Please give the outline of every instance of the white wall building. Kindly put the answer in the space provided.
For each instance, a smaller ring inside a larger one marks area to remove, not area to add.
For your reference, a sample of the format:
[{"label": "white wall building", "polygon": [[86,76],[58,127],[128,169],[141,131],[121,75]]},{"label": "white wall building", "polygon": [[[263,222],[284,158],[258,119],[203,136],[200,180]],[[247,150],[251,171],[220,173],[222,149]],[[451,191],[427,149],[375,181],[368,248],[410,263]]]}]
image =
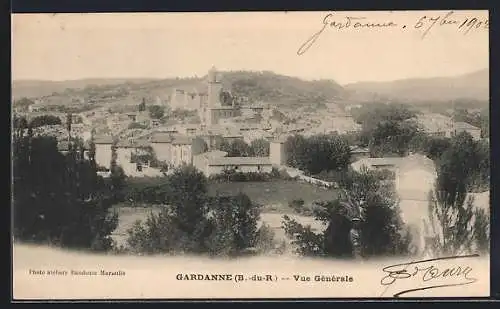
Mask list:
[{"label": "white wall building", "polygon": [[183,164],[192,164],[192,145],[193,139],[190,137],[182,135],[166,134],[154,134],[151,139],[150,142],[158,160],[166,162],[169,166],[173,167],[177,167]]},{"label": "white wall building", "polygon": [[97,165],[100,166],[108,168],[110,167],[110,165],[112,157],[112,150],[113,138],[110,136],[106,136],[98,138],[97,137],[94,141],[95,147],[95,160]]},{"label": "white wall building", "polygon": [[395,172],[395,187],[400,200],[400,208],[403,221],[411,228],[414,234],[414,244],[418,250],[422,250],[424,243],[424,226],[429,217],[428,211],[429,193],[433,190],[437,174],[436,168],[434,162],[430,159],[424,156],[418,154],[415,154],[404,157],[382,158],[367,158],[361,159],[351,164],[354,170],[360,171],[364,165],[368,169],[384,170],[385,169]]}]

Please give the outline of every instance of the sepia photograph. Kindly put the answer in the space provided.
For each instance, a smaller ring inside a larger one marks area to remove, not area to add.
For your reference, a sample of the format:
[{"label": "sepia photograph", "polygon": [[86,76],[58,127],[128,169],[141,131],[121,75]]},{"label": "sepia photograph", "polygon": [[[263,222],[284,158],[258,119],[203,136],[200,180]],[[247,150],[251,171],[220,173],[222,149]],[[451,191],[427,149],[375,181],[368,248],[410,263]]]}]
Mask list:
[{"label": "sepia photograph", "polygon": [[12,231],[12,300],[58,300],[330,298],[483,297],[490,296],[490,172],[489,15],[487,10],[449,11],[363,11],[271,12],[12,14],[11,182]]}]

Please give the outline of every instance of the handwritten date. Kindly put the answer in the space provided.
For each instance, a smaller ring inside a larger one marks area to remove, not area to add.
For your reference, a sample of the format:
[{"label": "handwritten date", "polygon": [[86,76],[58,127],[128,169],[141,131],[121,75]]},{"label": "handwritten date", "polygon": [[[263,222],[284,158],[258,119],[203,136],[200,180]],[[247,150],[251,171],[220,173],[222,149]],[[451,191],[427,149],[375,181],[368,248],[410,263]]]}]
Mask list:
[{"label": "handwritten date", "polygon": [[423,30],[422,38],[424,38],[433,28],[443,26],[453,26],[457,27],[457,30],[461,31],[465,34],[467,34],[473,29],[489,29],[489,19],[479,19],[475,17],[465,18],[455,18],[453,10],[446,14],[441,16],[427,16],[427,15],[420,17],[414,26],[415,29],[419,29]]},{"label": "handwritten date", "polygon": [[372,30],[379,30],[400,29],[405,32],[410,29],[422,31],[422,39],[426,37],[432,29],[439,27],[454,27],[465,35],[474,30],[484,29],[489,30],[489,21],[487,18],[469,17],[457,17],[453,10],[447,13],[440,15],[425,15],[418,18],[413,25],[399,24],[389,19],[381,21],[374,21],[362,16],[355,17],[351,16],[345,16],[342,18],[338,18],[332,13],[328,14],[323,18],[321,28],[313,34],[301,45],[297,51],[297,55],[302,55],[314,45],[320,36],[324,33],[326,29],[333,29],[339,31],[349,31],[347,30],[358,31],[363,29]]}]

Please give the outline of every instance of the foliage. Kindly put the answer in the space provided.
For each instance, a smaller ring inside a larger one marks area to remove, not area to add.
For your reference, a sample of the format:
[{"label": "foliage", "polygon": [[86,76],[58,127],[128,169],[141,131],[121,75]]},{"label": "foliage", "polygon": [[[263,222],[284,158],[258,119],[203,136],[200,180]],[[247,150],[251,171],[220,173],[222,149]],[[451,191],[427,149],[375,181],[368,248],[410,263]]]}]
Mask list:
[{"label": "foliage", "polygon": [[429,205],[429,216],[428,220],[429,226],[427,233],[426,249],[431,251],[432,254],[439,256],[446,256],[464,254],[475,252],[486,253],[489,249],[489,218],[485,211],[474,206],[474,199],[470,196],[467,200],[464,188],[458,188],[459,191],[449,191],[443,190],[442,185],[438,184],[433,193]]},{"label": "foliage", "polygon": [[324,103],[336,97],[342,90],[341,86],[330,80],[308,81],[304,81],[297,78],[278,75],[274,73],[266,71],[262,72],[224,72],[224,80],[231,90],[232,94],[237,97],[247,97],[251,101],[278,102],[282,102],[296,104]]},{"label": "foliage", "polygon": [[466,190],[469,185],[473,175],[476,171],[478,167],[480,159],[478,155],[476,143],[468,133],[463,132],[452,138],[450,147],[444,152],[438,161],[437,165],[438,173],[438,181],[443,181],[441,189],[450,192],[461,192],[462,190]]},{"label": "foliage", "polygon": [[165,112],[165,110],[163,106],[159,105],[152,105],[148,107],[149,114],[151,118],[156,119],[160,119],[164,116]]},{"label": "foliage", "polygon": [[313,214],[312,209],[311,209],[305,205],[305,201],[302,199],[295,199],[291,201],[290,201],[288,205],[291,209],[292,209],[298,214],[306,216],[309,216]]},{"label": "foliage", "polygon": [[210,201],[210,209],[209,220],[213,229],[208,241],[208,248],[212,254],[236,255],[247,249],[255,246],[257,234],[257,223],[260,217],[260,210],[244,193],[239,193],[234,196],[217,196]]},{"label": "foliage", "polygon": [[213,255],[237,255],[256,244],[258,233],[257,227],[260,211],[246,195],[240,193],[234,196],[218,196],[211,198],[207,196],[207,179],[192,166],[184,166],[175,170],[168,180],[169,194],[168,202],[170,206],[165,208],[158,215],[150,214],[145,223],[137,223],[129,232],[128,243],[134,251],[145,253],[165,252],[170,253],[207,253]]},{"label": "foliage", "polygon": [[423,154],[435,161],[439,159],[442,155],[451,145],[451,139],[446,137],[436,137],[430,136],[422,132],[418,132],[412,139],[409,147],[410,151],[418,152]]},{"label": "foliage", "polygon": [[122,201],[124,197],[124,191],[126,184],[126,176],[124,171],[122,167],[118,165],[116,161],[117,159],[116,141],[115,140],[111,147],[111,157],[110,168],[111,176],[110,174],[111,187],[111,191],[113,195],[116,200]]},{"label": "foliage", "polygon": [[29,125],[33,128],[50,125],[61,125],[62,123],[61,119],[59,117],[51,115],[40,115],[42,116],[37,116],[32,119],[29,123]]},{"label": "foliage", "polygon": [[346,169],[350,162],[351,156],[350,148],[346,140],[342,137],[338,135],[329,135],[321,134],[312,136],[307,138],[299,135],[292,136],[287,139],[285,143],[285,151],[287,154],[287,165],[297,168],[311,174],[317,174],[323,171],[330,171],[334,170],[339,171]]},{"label": "foliage", "polygon": [[[476,208],[472,197],[467,198],[467,194],[470,190],[471,181],[478,170],[482,160],[477,149],[477,145],[469,134],[461,133],[452,139],[450,148],[444,152],[438,163],[438,176],[434,190],[431,194],[429,206],[429,239],[427,246],[434,254],[441,255],[457,254],[474,250],[484,250],[488,238],[486,230],[488,225],[486,213]],[[488,160],[483,168],[489,169],[489,152],[485,152],[483,160]]]},{"label": "foliage", "polygon": [[169,118],[181,120],[185,120],[184,119],[197,116],[198,114],[196,110],[189,110],[179,109],[179,108],[174,110],[170,113]]},{"label": "foliage", "polygon": [[192,142],[192,148],[191,152],[193,156],[203,153],[207,152],[208,150],[208,146],[206,142],[203,138],[199,137],[195,137]]},{"label": "foliage", "polygon": [[[361,172],[349,171],[341,185],[353,201],[365,201],[361,206],[364,219],[360,225],[361,237],[361,255],[367,258],[378,256],[408,254],[410,238],[401,219],[398,204],[393,187],[382,181],[379,172],[365,170]],[[313,209],[314,217],[328,226],[323,233],[314,233],[310,227],[305,227],[288,217],[284,217],[283,225],[287,235],[292,238],[294,244],[297,248],[297,252],[303,255],[328,256],[340,258],[352,257],[352,247],[349,237],[349,233],[352,227],[352,215],[343,202],[344,197],[339,197],[331,201],[318,202]]]},{"label": "foliage", "polygon": [[146,103],[145,98],[143,98],[141,103],[138,106],[138,111],[141,112],[146,110]]},{"label": "foliage", "polygon": [[263,223],[259,229],[257,231],[255,238],[255,249],[256,247],[258,253],[265,253],[270,252],[275,249],[275,233],[271,227],[267,224]]},{"label": "foliage", "polygon": [[133,122],[128,125],[128,129],[146,129],[147,127],[148,126],[140,123],[134,122]]},{"label": "foliage", "polygon": [[270,152],[270,145],[269,141],[263,138],[253,140],[250,144],[251,151],[254,156],[261,157],[268,157]]},{"label": "foliage", "polygon": [[406,105],[402,104],[375,104],[364,105],[360,108],[350,110],[355,121],[361,125],[362,129],[359,135],[359,141],[362,146],[369,146],[372,156],[381,156],[391,154],[404,155],[407,151],[411,140],[419,130],[418,126],[414,120],[416,113]]},{"label": "foliage", "polygon": [[224,151],[228,153],[227,156],[230,157],[248,157],[253,155],[253,150],[244,140],[240,139],[235,139],[235,140],[231,142],[226,142],[228,141],[224,140],[221,142],[219,147],[221,151]]},{"label": "foliage", "polygon": [[481,129],[481,137],[489,137],[489,108],[484,108],[477,112],[468,112],[467,108],[459,107],[454,110],[452,117],[454,121],[467,123]]},{"label": "foliage", "polygon": [[371,156],[376,157],[381,157],[391,155],[405,156],[409,149],[411,141],[418,132],[418,127],[415,121],[399,121],[389,120],[379,122],[371,133],[371,136],[369,146]]},{"label": "foliage", "polygon": [[25,111],[27,111],[29,106],[35,103],[34,102],[34,101],[25,97],[23,97],[13,102],[13,106],[17,109]]},{"label": "foliage", "polygon": [[65,156],[57,150],[57,141],[50,137],[32,137],[29,133],[17,132],[14,137],[13,150],[13,188],[14,232],[15,238],[25,242],[46,243],[68,248],[79,248],[97,250],[106,250],[112,248],[111,232],[116,228],[118,221],[117,214],[110,215],[109,209],[116,201],[110,193],[110,188],[101,177],[97,176],[96,171],[95,159],[91,155],[89,160],[85,160],[83,154],[83,145],[73,145]]},{"label": "foliage", "polygon": [[261,172],[240,172],[232,170],[226,170],[219,174],[209,176],[209,181],[222,182],[253,182],[257,181],[261,182],[279,178],[280,176],[273,172],[269,173]]}]

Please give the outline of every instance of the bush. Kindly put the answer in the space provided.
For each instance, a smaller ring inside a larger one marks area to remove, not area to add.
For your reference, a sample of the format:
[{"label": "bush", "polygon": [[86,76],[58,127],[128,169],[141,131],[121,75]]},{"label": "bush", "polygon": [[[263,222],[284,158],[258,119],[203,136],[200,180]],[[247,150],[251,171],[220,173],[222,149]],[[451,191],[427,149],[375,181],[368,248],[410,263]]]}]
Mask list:
[{"label": "bush", "polygon": [[[257,224],[260,214],[260,208],[253,204],[247,195],[240,194],[233,196],[218,196],[211,198],[207,196],[207,179],[192,166],[184,166],[175,170],[161,189],[168,187],[168,203],[172,206],[164,209],[157,215],[151,213],[145,223],[137,223],[128,232],[129,236],[128,243],[133,251],[143,253],[193,253],[230,256],[239,255],[256,245],[258,233]],[[166,197],[162,202],[167,202]]]},{"label": "bush", "polygon": [[145,125],[140,123],[134,122],[133,122],[129,124],[128,129],[145,129],[148,127]]},{"label": "bush", "polygon": [[38,116],[33,118],[30,122],[30,126],[33,128],[38,127],[50,125],[61,125],[62,123],[61,119],[59,117],[51,115],[41,115],[43,116]]},{"label": "bush", "polygon": [[306,206],[305,207],[305,203],[303,199],[297,199],[289,202],[289,207],[294,210],[297,214],[308,216],[312,215],[313,213],[312,209]]},{"label": "bush", "polygon": [[275,239],[275,233],[272,229],[268,224],[264,223],[260,227],[257,232],[255,243],[255,249],[256,247],[258,253],[268,253],[274,250],[276,246]]},{"label": "bush", "polygon": [[13,146],[13,189],[14,233],[16,240],[45,244],[49,244],[67,248],[89,249],[101,251],[111,249],[113,244],[111,234],[118,224],[118,215],[110,214],[109,210],[116,201],[113,197],[112,190],[96,172],[95,160],[92,156],[89,161],[83,159],[82,147],[75,147],[65,156],[58,151],[56,139],[47,137],[34,137],[29,136],[15,136]]},{"label": "bush", "polygon": [[[394,255],[405,255],[409,253],[410,239],[400,216],[398,203],[395,194],[390,186],[386,186],[380,179],[380,175],[374,172],[366,170],[359,173],[351,171],[343,181],[342,185],[351,200],[359,201],[364,200],[365,202],[362,207],[362,215],[364,219],[360,227],[362,244],[361,252],[362,256],[367,257]],[[297,253],[302,255],[323,256],[328,256],[340,258],[349,258],[353,256],[353,248],[349,238],[353,217],[345,203],[346,197],[339,197],[331,201],[318,202],[313,210],[314,218],[327,224],[327,229],[321,233],[316,233],[309,227],[305,227],[287,216],[283,216],[283,225],[286,235],[292,239],[292,243],[296,248]]]}]

